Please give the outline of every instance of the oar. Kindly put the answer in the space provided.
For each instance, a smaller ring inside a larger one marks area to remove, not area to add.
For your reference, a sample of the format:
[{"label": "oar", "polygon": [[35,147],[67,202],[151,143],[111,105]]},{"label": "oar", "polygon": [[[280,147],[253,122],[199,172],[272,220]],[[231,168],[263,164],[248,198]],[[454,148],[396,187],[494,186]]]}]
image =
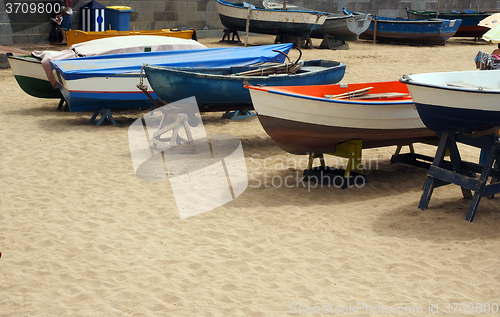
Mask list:
[{"label": "oar", "polygon": [[368,88],[364,88],[357,90],[351,91],[340,94],[334,95],[324,95],[324,98],[331,99],[336,99],[345,98],[349,97],[350,98],[368,93],[370,90],[371,89],[375,88],[373,87],[366,87]]}]

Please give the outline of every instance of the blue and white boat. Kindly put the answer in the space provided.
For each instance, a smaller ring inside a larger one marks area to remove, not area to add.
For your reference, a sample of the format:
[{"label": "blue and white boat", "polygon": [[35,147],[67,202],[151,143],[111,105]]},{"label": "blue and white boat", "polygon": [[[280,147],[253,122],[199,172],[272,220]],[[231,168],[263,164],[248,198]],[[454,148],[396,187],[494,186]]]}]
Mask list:
[{"label": "blue and white boat", "polygon": [[[55,75],[58,86],[71,111],[95,111],[103,109],[116,109],[142,107],[153,104],[144,93],[137,88],[141,75],[141,68],[143,64],[166,66],[189,67],[225,67],[251,65],[266,63],[284,63],[285,56],[279,52],[288,53],[291,48],[291,43],[251,47],[219,48],[158,52],[151,52],[102,56],[63,60],[50,62]],[[147,89],[152,98],[157,98],[152,89]],[[144,79],[143,85],[149,86],[148,79]]]},{"label": "blue and white boat", "polygon": [[259,7],[243,2],[237,3],[221,0],[217,0],[217,7],[221,22],[226,28],[239,31],[246,31],[247,21],[249,22],[249,32],[294,37],[306,37],[310,35],[312,31],[321,27],[327,18],[328,13],[304,9],[293,9],[289,10],[277,9],[267,9],[263,7]]},{"label": "blue and white boat", "polygon": [[445,45],[447,40],[453,36],[457,32],[462,20],[458,19],[451,20],[445,19],[413,20],[401,18],[381,17],[375,17],[371,22],[367,30],[361,34],[359,38],[364,39],[373,40],[375,34],[377,41],[425,45]]},{"label": "blue and white boat", "polygon": [[[149,83],[158,97],[168,103],[190,97],[195,96],[201,111],[234,110],[246,110],[253,109],[252,101],[248,89],[244,88],[244,84],[259,86],[287,86],[329,84],[336,84],[344,77],[346,65],[340,62],[325,60],[311,60],[279,66],[279,71],[275,72],[277,67],[267,68],[260,68],[251,66],[224,68],[184,68],[160,66],[145,66],[145,70]],[[298,71],[288,74],[285,67],[297,67]]]},{"label": "blue and white boat", "polygon": [[430,129],[438,133],[467,133],[486,130],[496,126],[500,126],[500,70],[478,70],[472,71],[447,72],[405,75],[399,80],[407,85],[418,112],[424,124]]}]

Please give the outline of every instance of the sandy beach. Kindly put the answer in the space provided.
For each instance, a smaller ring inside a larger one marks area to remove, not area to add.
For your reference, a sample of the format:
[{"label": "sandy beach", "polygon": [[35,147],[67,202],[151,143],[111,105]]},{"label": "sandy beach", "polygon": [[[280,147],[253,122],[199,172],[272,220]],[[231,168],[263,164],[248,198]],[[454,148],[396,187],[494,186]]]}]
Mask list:
[{"label": "sandy beach", "polygon": [[[334,187],[274,186],[264,181],[276,176],[301,175],[308,158],[286,153],[275,145],[256,119],[224,120],[220,112],[202,114],[207,134],[230,134],[241,140],[247,166],[249,185],[243,194],[227,204],[197,216],[180,219],[170,182],[149,182],[137,178],[132,165],[127,132],[130,125],[145,112],[126,110],[113,113],[118,125],[95,126],[88,123],[92,113],[57,112],[58,100],[32,98],[20,89],[10,69],[0,70],[1,91],[0,232],[0,316],[247,316],[340,315],[371,316],[383,313],[387,316],[479,315],[500,310],[500,222],[499,199],[482,199],[473,223],[466,222],[465,217],[470,201],[463,199],[459,187],[453,185],[436,188],[428,210],[417,209],[426,175],[426,169],[390,162],[395,146],[362,151],[365,159],[375,159],[378,164],[365,172],[369,182],[361,188],[338,189]],[[479,50],[491,52],[496,46],[459,37],[442,46],[426,47],[372,43],[368,41],[351,42],[348,50],[317,50],[320,40],[314,40],[315,49],[303,49],[303,59],[331,59],[347,64],[344,83],[397,80],[404,74],[429,72],[475,70],[474,58]],[[461,145],[462,159],[477,162],[480,150]],[[249,39],[250,45],[273,44],[274,36],[256,36]],[[229,46],[236,44],[219,43],[220,37],[199,40],[208,47]],[[418,153],[434,156],[436,146],[415,144]],[[334,156],[326,156],[328,166],[339,162]],[[294,50],[289,56],[296,58],[299,54]]]}]

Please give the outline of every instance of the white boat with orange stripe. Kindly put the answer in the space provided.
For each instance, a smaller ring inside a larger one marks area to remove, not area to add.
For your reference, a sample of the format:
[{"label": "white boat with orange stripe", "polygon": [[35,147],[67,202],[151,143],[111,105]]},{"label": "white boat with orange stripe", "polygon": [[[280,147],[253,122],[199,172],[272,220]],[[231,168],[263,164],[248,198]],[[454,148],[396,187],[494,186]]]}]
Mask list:
[{"label": "white boat with orange stripe", "polygon": [[423,142],[434,136],[433,132],[425,127],[414,107],[413,101],[406,86],[398,81],[328,85],[269,87],[246,86],[250,91],[253,104],[263,128],[279,147],[288,152],[301,155],[308,154],[333,153],[338,144],[351,140],[358,139],[362,140],[363,148],[369,148],[396,145],[404,145],[416,142]]}]

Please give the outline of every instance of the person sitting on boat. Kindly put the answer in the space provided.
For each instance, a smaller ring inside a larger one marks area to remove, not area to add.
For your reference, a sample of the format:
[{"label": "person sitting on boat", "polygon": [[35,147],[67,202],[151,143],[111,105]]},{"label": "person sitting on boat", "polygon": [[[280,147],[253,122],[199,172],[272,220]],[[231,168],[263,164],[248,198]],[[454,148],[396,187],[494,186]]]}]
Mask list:
[{"label": "person sitting on boat", "polygon": [[55,17],[60,18],[62,18],[62,22],[60,23],[59,28],[61,30],[62,40],[59,44],[62,45],[67,45],[67,42],[66,31],[71,30],[72,26],[72,21],[73,13],[72,6],[73,8],[72,0],[63,0],[62,3],[62,11]]}]

